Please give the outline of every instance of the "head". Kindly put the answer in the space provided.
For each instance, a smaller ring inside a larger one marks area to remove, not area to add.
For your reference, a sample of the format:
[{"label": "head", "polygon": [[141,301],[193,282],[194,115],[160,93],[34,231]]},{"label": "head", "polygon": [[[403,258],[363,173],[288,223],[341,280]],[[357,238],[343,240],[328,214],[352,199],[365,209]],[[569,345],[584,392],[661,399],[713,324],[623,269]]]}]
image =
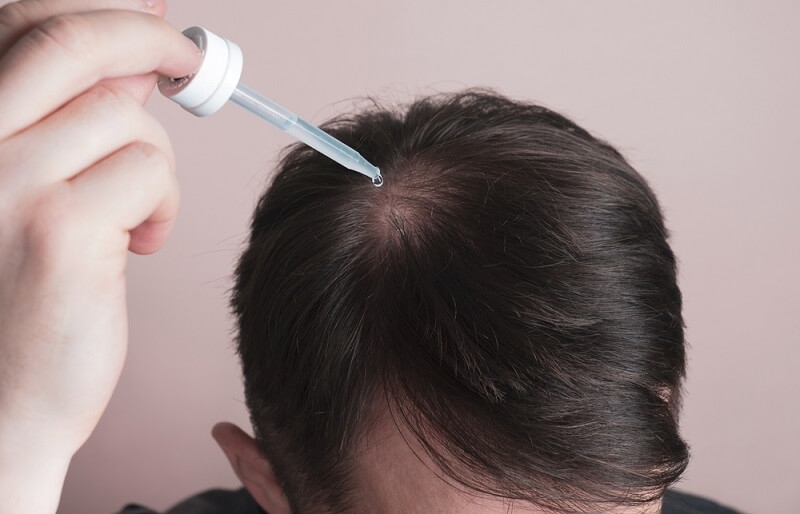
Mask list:
[{"label": "head", "polygon": [[401,109],[372,108],[331,122],[324,127],[380,168],[385,182],[381,188],[305,146],[295,146],[282,161],[272,184],[258,202],[247,247],[238,263],[231,303],[238,323],[238,347],[255,439],[228,425],[214,431],[243,482],[268,512],[553,512],[644,511],[656,507],[665,487],[677,479],[687,465],[688,449],[678,432],[677,415],[685,360],[681,300],[672,253],[656,198],[642,178],[615,149],[555,112],[482,90],[423,98]]}]

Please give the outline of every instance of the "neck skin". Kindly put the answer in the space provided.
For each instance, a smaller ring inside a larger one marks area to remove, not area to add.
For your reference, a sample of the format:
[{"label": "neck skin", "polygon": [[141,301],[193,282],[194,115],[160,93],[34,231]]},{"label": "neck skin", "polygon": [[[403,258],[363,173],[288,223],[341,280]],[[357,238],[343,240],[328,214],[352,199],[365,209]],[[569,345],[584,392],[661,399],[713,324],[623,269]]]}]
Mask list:
[{"label": "neck skin", "polygon": [[[529,503],[512,501],[490,496],[482,496],[444,478],[422,447],[411,434],[398,428],[389,415],[381,415],[367,435],[361,451],[356,458],[354,507],[347,511],[356,514],[542,514],[564,514],[541,508]],[[255,440],[238,427],[229,423],[220,423],[214,427],[213,435],[228,458],[237,476],[262,508],[272,514],[291,514],[291,508],[270,463],[262,454]],[[660,514],[662,502],[661,498],[651,503],[634,507],[596,508],[584,508],[583,512],[594,514]]]},{"label": "neck skin", "polygon": [[[390,415],[382,415],[368,435],[364,445],[364,451],[359,455],[356,476],[359,511],[380,514],[400,513],[439,514],[524,514],[558,514],[526,502],[518,502],[490,496],[481,496],[467,490],[462,486],[447,481],[412,435],[397,428]],[[662,500],[639,506],[590,509],[586,512],[614,514],[661,514]]]}]

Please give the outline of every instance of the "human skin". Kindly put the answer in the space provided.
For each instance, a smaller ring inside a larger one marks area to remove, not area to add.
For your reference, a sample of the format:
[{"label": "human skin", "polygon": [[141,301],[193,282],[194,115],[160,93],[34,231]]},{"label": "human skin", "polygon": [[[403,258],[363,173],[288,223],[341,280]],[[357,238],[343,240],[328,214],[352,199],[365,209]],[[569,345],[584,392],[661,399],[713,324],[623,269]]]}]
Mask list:
[{"label": "human skin", "polygon": [[153,89],[158,75],[185,76],[197,69],[202,58],[197,48],[161,18],[166,10],[165,1],[125,0],[23,0],[0,9],[0,304],[0,513],[55,513],[70,458],[92,433],[117,383],[127,348],[127,328],[125,268],[128,250],[146,255],[160,249],[172,227],[180,204],[173,151],[164,129],[141,107]]},{"label": "human skin", "polygon": [[[448,478],[437,466],[411,432],[401,424],[396,423],[397,415],[390,413],[388,406],[377,418],[373,428],[367,433],[356,460],[355,480],[363,512],[386,514],[397,512],[427,514],[558,514],[554,511],[527,502],[504,499],[472,491]],[[587,506],[585,512],[611,514],[660,514],[662,501],[659,499],[639,506],[611,506],[605,505]]]},{"label": "human skin", "polygon": [[[126,0],[23,0],[0,9],[0,261],[0,513],[55,513],[70,459],[93,431],[115,387],[125,356],[127,341],[125,270],[127,251],[143,254],[156,252],[168,237],[178,210],[178,193],[173,152],[164,129],[141,108],[153,88],[157,75],[184,76],[196,70],[202,59],[196,47],[160,18],[167,7],[162,1]],[[478,496],[446,482],[416,446],[412,447],[396,426],[383,419],[369,435],[356,478],[364,512],[508,512],[508,501]],[[290,510],[269,464],[252,438],[231,424],[217,424],[213,432],[242,482],[261,505],[274,514]],[[535,507],[515,504],[515,512],[543,512]]]}]

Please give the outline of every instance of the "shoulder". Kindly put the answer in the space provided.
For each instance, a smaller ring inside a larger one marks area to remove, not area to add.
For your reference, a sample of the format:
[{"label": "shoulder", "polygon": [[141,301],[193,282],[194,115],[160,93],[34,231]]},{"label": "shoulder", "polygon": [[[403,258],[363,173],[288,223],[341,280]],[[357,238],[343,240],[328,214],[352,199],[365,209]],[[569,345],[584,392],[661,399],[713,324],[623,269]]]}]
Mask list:
[{"label": "shoulder", "polygon": [[[213,489],[191,497],[169,509],[163,514],[266,514],[255,502],[245,488],[234,491],[219,489]],[[129,504],[118,514],[160,514],[151,509],[135,504]]]},{"label": "shoulder", "polygon": [[740,514],[740,512],[719,504],[713,501],[689,494],[672,490],[667,490],[663,496],[662,514]]}]

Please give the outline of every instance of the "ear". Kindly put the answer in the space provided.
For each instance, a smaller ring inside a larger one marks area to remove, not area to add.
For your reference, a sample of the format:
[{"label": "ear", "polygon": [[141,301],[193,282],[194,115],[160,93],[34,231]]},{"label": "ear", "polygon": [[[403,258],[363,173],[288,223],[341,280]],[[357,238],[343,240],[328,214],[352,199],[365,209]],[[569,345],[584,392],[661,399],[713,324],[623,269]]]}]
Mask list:
[{"label": "ear", "polygon": [[270,514],[291,514],[291,509],[287,498],[277,480],[270,463],[262,454],[255,440],[236,425],[224,422],[215,425],[212,430],[212,436],[225,454],[238,478],[260,506]]}]

